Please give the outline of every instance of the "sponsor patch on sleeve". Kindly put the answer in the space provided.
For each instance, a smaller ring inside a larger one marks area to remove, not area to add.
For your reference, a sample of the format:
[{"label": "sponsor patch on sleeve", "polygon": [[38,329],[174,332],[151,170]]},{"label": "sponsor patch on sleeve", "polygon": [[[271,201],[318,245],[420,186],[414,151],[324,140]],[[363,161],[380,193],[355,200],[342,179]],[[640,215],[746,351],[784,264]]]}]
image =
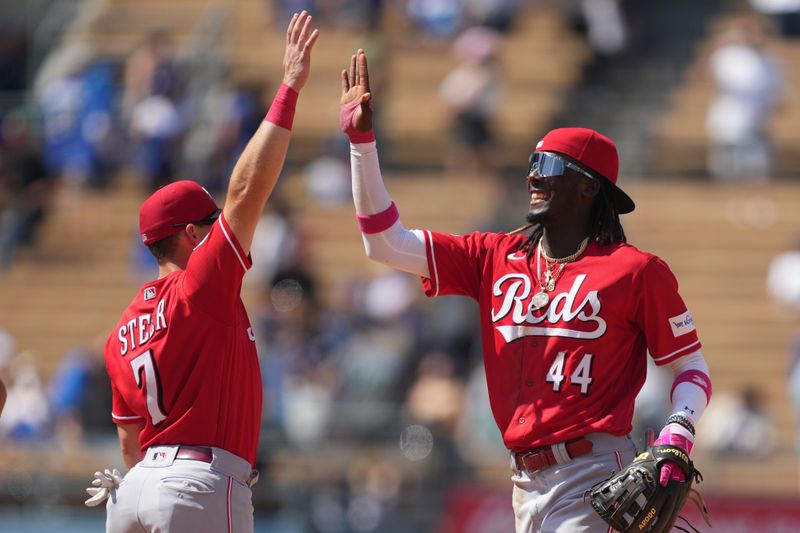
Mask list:
[{"label": "sponsor patch on sleeve", "polygon": [[678,337],[690,333],[696,329],[694,320],[689,312],[685,311],[684,313],[675,316],[668,319],[674,337]]}]

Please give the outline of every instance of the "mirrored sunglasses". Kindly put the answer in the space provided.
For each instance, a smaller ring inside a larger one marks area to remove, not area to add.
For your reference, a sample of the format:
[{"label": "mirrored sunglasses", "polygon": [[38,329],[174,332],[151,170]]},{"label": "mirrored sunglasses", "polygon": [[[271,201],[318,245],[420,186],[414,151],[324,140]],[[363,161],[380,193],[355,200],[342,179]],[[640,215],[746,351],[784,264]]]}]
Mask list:
[{"label": "mirrored sunglasses", "polygon": [[544,178],[557,176],[561,176],[565,173],[565,168],[569,168],[594,180],[594,176],[577,165],[565,160],[557,155],[546,152],[533,152],[529,159],[528,175],[530,176],[533,172]]}]

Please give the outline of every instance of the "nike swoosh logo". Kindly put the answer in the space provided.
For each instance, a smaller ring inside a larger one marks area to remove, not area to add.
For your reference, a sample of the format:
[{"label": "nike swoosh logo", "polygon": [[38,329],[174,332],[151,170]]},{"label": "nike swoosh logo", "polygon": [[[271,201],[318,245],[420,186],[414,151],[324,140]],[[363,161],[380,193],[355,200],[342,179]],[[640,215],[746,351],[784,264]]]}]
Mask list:
[{"label": "nike swoosh logo", "polygon": [[507,257],[510,260],[522,260],[527,258],[526,254],[519,255],[518,256],[519,252],[514,252],[516,253],[508,254]]}]

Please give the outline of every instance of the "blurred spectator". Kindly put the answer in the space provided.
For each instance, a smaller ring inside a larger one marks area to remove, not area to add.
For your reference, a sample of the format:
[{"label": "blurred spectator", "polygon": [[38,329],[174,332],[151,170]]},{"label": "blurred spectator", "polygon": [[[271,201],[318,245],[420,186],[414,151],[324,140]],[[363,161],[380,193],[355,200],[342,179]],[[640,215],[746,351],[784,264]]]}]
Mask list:
[{"label": "blurred spectator", "polygon": [[468,378],[465,389],[465,399],[458,424],[456,445],[461,456],[470,463],[480,469],[488,465],[497,465],[509,460],[508,450],[506,449],[491,410],[488,398],[488,390],[486,380],[485,368],[482,361],[478,361],[474,366]]},{"label": "blurred spectator", "polygon": [[767,16],[773,20],[781,36],[787,38],[795,38],[800,37],[800,0],[750,0],[751,5],[755,11]]},{"label": "blurred spectator", "polygon": [[408,0],[406,9],[409,17],[423,36],[432,39],[448,39],[454,36],[459,29],[462,17],[462,6],[460,0]]},{"label": "blurred spectator", "polygon": [[101,188],[107,184],[113,162],[114,133],[112,116],[115,99],[115,86],[110,65],[106,62],[97,60],[92,50],[85,45],[73,44],[50,56],[46,65],[42,67],[37,82],[38,101],[43,119],[43,145],[47,171],[54,175],[65,178],[68,183]]},{"label": "blurred spectator", "polygon": [[425,303],[426,310],[425,317],[420,329],[416,334],[420,337],[423,344],[435,350],[458,356],[451,359],[455,375],[464,380],[471,370],[475,361],[479,361],[482,356],[480,349],[480,335],[478,325],[478,309],[467,300],[454,296],[442,296]]},{"label": "blurred spectator", "polygon": [[359,457],[348,466],[346,474],[349,500],[346,515],[351,530],[357,532],[382,531],[385,525],[386,516],[395,505],[400,494],[402,479],[402,473],[395,462],[383,458],[366,455]]},{"label": "blurred spectator", "polygon": [[0,30],[0,91],[23,91],[26,86],[28,70],[28,44],[25,32],[5,27]]},{"label": "blurred spectator", "polygon": [[512,29],[516,14],[519,10],[521,2],[520,0],[462,0],[463,8],[466,16],[473,24],[486,27],[502,33],[507,33]]},{"label": "blurred spectator", "polygon": [[368,282],[363,295],[363,310],[368,317],[377,322],[377,326],[390,326],[395,322],[401,322],[410,318],[414,313],[413,307],[417,300],[417,294],[414,279],[411,275],[393,270],[382,270]]},{"label": "blurred spectator", "polygon": [[452,144],[448,153],[445,157],[445,166],[451,172],[461,174],[468,172],[483,174],[490,172],[493,166],[491,162],[491,144],[493,140],[492,121],[497,111],[501,97],[501,73],[495,57],[501,42],[501,36],[493,30],[483,27],[474,27],[467,30],[455,40],[452,51],[460,63],[445,78],[440,86],[440,98],[453,114],[451,129]]},{"label": "blurred spectator", "polygon": [[[791,249],[776,256],[770,263],[766,280],[768,293],[776,301],[786,306],[794,312],[796,318],[800,316],[800,233],[794,237],[793,245]],[[789,377],[788,381],[789,395],[795,417],[796,441],[796,449],[800,454],[800,331],[797,331],[791,346],[789,356]]]},{"label": "blurred spectator", "polygon": [[38,230],[45,217],[52,199],[54,184],[45,170],[40,146],[32,131],[32,124],[25,111],[18,109],[7,114],[2,123],[0,135],[0,197],[6,200],[0,200],[0,270],[9,265],[16,248],[23,246],[35,245]]},{"label": "blurred spectator", "polygon": [[595,55],[595,61],[603,62],[613,58],[627,51],[630,40],[630,30],[626,14],[623,9],[625,2],[621,0],[571,0],[564,4],[565,8],[575,30],[584,37]]},{"label": "blurred spectator", "polygon": [[790,401],[794,412],[795,424],[795,447],[796,451],[800,456],[800,335],[796,335],[792,344],[790,353],[789,376],[788,384]]},{"label": "blurred spectator", "polygon": [[135,146],[135,165],[141,179],[149,189],[156,189],[171,181],[180,149],[184,124],[179,111],[180,91],[178,70],[173,58],[170,39],[163,30],[153,30],[139,47],[135,49],[126,61],[124,77],[123,114],[129,124],[129,134]]},{"label": "blurred spectator", "polygon": [[310,450],[321,444],[328,435],[330,420],[333,415],[335,407],[333,402],[334,394],[335,377],[329,372],[330,368],[320,367],[315,370],[297,374],[289,378],[284,389],[283,405],[285,409],[284,423],[287,439],[293,446],[303,450]]},{"label": "blurred spectator", "polygon": [[279,190],[276,190],[265,207],[255,231],[251,247],[251,254],[254,260],[253,265],[245,281],[250,284],[256,284],[262,287],[274,283],[279,272],[289,270],[299,262],[299,256],[301,249],[301,236],[294,219],[294,212],[291,206]]},{"label": "blurred spectator", "polygon": [[434,351],[426,354],[419,363],[416,378],[409,389],[406,398],[406,407],[412,419],[426,426],[433,426],[438,430],[434,433],[443,434],[452,438],[458,417],[463,407],[463,385],[457,378],[455,374],[455,366],[451,357],[446,353]]},{"label": "blurred spectator", "polygon": [[49,391],[51,410],[54,423],[55,436],[65,447],[74,447],[83,441],[83,430],[80,420],[80,410],[85,404],[84,398],[88,395],[91,367],[88,353],[85,348],[77,347],[70,351],[60,359],[58,368],[50,384]]},{"label": "blurred spectator", "polygon": [[351,186],[351,179],[348,147],[342,146],[342,135],[338,135],[334,138],[326,139],[323,143],[315,158],[306,166],[304,171],[307,190],[313,201],[322,205],[339,205],[350,202],[352,197]]},{"label": "blurred spectator", "polygon": [[[299,447],[311,446],[325,435],[325,427],[318,415],[330,403],[327,399],[328,389],[331,385],[325,372],[319,366],[325,356],[317,340],[317,334],[320,309],[317,292],[317,282],[311,274],[305,270],[303,260],[298,256],[296,261],[274,272],[273,278],[263,281],[263,300],[255,315],[254,328],[259,353],[264,355],[261,360],[264,391],[264,405],[263,418],[266,429],[272,433],[274,438],[286,438]],[[304,427],[304,423],[320,422],[321,427]]]},{"label": "blurred spectator", "polygon": [[776,444],[776,429],[774,423],[766,412],[761,394],[753,385],[747,385],[736,393],[723,392],[716,395],[710,404],[702,420],[704,437],[702,441],[704,447],[710,451],[721,456],[732,455],[739,455],[757,457],[767,457],[774,451]]},{"label": "blurred spectator", "polygon": [[340,376],[339,400],[342,413],[332,430],[339,435],[349,435],[372,436],[392,426],[397,421],[397,410],[405,393],[405,379],[414,364],[415,332],[419,326],[419,314],[416,306],[417,302],[411,276],[395,271],[384,271],[366,282],[360,303],[360,312],[366,320],[349,337],[342,349],[338,365]]},{"label": "blurred spectator", "polygon": [[790,249],[778,255],[771,260],[768,270],[766,282],[768,292],[776,301],[788,306],[796,311],[800,311],[800,233],[794,236],[792,245]]},{"label": "blurred spectator", "polygon": [[111,392],[102,357],[102,346],[105,340],[105,335],[97,338],[91,346],[78,346],[70,350],[60,359],[58,367],[49,385],[49,395],[55,436],[62,447],[75,447],[83,444],[88,433],[107,432],[113,433],[114,427],[108,416],[111,405]]},{"label": "blurred spectator", "polygon": [[586,38],[590,46],[597,56],[604,58],[616,56],[624,52],[628,46],[629,34],[627,22],[619,0],[580,0],[579,5],[580,13],[586,27]]},{"label": "blurred spectator", "polygon": [[384,12],[385,0],[317,0],[318,13],[323,19],[340,27],[351,28],[355,30],[364,30],[373,31],[377,30]]},{"label": "blurred spectator", "polygon": [[709,160],[709,173],[713,179],[726,182],[764,182],[770,178],[772,162],[771,150],[765,129],[779,100],[783,79],[783,74],[775,58],[765,47],[765,37],[762,26],[758,20],[751,18],[742,18],[735,21],[723,35],[721,43],[712,54],[710,61],[711,74],[717,88],[717,93],[710,106],[707,117],[707,129],[710,141]]},{"label": "blurred spectator", "polygon": [[155,190],[171,181],[179,152],[182,130],[183,126],[177,108],[171,100],[161,95],[154,95],[138,103],[132,110],[130,134],[135,146],[135,166],[143,183],[151,190]]},{"label": "blurred spectator", "polygon": [[33,442],[40,441],[48,436],[49,423],[50,419],[47,399],[39,373],[33,363],[34,358],[32,354],[23,353],[18,355],[12,363],[12,376],[8,387],[6,404],[7,408],[0,420],[0,435],[4,435],[11,440],[21,442]]},{"label": "blurred spectator", "polygon": [[163,96],[171,100],[175,100],[179,97],[180,86],[178,72],[173,58],[172,43],[168,33],[164,29],[157,28],[149,31],[145,38],[133,51],[127,59],[124,66],[123,92],[123,116],[130,117],[136,105],[152,96]]},{"label": "blurred spectator", "polygon": [[213,112],[212,141],[209,160],[206,164],[205,176],[201,183],[213,194],[225,191],[234,166],[245,147],[260,125],[267,111],[268,101],[271,101],[272,96],[259,81],[242,81],[225,91],[215,104]]}]

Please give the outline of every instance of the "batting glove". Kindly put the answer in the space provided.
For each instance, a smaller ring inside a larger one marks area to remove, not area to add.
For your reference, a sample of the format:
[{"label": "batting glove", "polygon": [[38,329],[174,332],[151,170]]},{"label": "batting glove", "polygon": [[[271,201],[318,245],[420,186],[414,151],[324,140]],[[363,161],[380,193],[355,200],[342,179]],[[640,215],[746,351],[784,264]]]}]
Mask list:
[{"label": "batting glove", "polygon": [[112,491],[118,487],[122,479],[121,473],[115,468],[111,470],[107,469],[102,472],[98,471],[94,474],[95,479],[92,482],[92,487],[86,488],[86,492],[91,496],[83,503],[88,507],[93,507],[97,506],[108,498]]}]

